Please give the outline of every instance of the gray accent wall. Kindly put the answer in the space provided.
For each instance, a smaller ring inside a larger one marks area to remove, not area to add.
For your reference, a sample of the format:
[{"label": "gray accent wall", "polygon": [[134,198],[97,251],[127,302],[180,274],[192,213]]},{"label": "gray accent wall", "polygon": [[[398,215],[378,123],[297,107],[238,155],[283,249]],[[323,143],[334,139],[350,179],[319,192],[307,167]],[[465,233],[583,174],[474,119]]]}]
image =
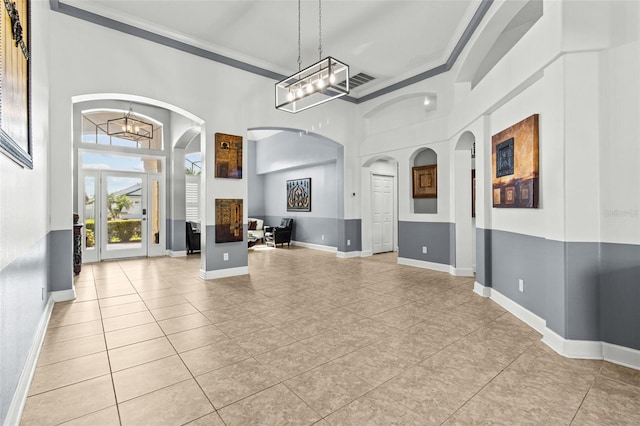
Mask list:
[{"label": "gray accent wall", "polygon": [[[292,236],[292,240],[305,243],[321,245],[332,247],[338,247],[338,219],[331,218],[307,217],[300,215],[291,214],[282,216],[265,216],[265,226],[278,226],[282,218],[286,217],[294,219]],[[321,238],[324,234],[324,240]]]},{"label": "gray accent wall", "polygon": [[186,250],[186,230],[185,219],[171,219],[166,219],[167,239],[167,249],[175,252],[180,251]]},{"label": "gray accent wall", "polygon": [[[399,250],[398,257],[455,266],[455,224],[446,222],[417,222],[399,221],[398,225],[399,231],[398,240]],[[423,255],[422,250],[423,245],[427,247],[427,253]]]},{"label": "gray accent wall", "polygon": [[[215,243],[215,225],[206,225],[206,232],[207,237],[206,242],[206,271],[211,271],[248,266],[248,248],[246,228],[244,232],[244,238],[242,242]],[[223,261],[224,253],[229,253],[229,261]]]},{"label": "gray accent wall", "polygon": [[37,330],[38,325],[44,312],[50,291],[48,281],[50,260],[49,256],[51,244],[50,239],[51,234],[48,234],[21,256],[0,270],[0,396],[0,424],[4,423],[5,419]]},{"label": "gray accent wall", "polygon": [[[345,252],[362,251],[361,239],[362,241],[361,232],[361,219],[338,219],[338,243],[337,248],[339,252]],[[350,240],[350,245],[346,244]]]},{"label": "gray accent wall", "polygon": [[[565,242],[497,230],[477,229],[477,270],[476,281],[488,287],[492,287],[502,294],[545,320],[547,327],[566,339],[576,340],[601,341],[640,350],[640,245],[591,242]],[[524,293],[518,290],[518,279],[524,279]]]},{"label": "gray accent wall", "polygon": [[48,275],[48,279],[51,291],[58,291],[71,289],[73,285],[73,249],[74,239],[73,230],[53,230],[48,235],[49,250],[50,256]]}]

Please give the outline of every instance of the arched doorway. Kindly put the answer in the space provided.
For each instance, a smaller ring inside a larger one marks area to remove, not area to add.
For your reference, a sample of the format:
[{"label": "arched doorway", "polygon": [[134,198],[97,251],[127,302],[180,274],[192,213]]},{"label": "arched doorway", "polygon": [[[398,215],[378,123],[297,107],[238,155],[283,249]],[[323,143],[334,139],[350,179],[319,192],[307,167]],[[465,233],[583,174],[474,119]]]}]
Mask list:
[{"label": "arched doorway", "polygon": [[361,184],[362,238],[362,256],[368,256],[378,253],[396,251],[398,246],[398,202],[397,185],[398,163],[396,159],[386,156],[379,156],[366,160],[361,169]]},{"label": "arched doorway", "polygon": [[475,199],[474,195],[475,161],[474,155],[476,138],[470,131],[466,131],[459,137],[455,146],[453,162],[454,162],[454,184],[453,188],[455,229],[456,252],[455,275],[468,276],[473,276],[475,272],[475,209],[473,204]]}]

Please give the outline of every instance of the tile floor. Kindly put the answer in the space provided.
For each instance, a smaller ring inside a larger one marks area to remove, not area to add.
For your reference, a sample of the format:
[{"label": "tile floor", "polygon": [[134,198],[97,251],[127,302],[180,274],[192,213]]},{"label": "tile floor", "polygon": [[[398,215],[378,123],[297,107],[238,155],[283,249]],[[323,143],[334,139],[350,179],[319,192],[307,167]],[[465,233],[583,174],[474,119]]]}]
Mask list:
[{"label": "tile floor", "polygon": [[249,252],[250,275],[206,282],[198,279],[199,257],[143,259],[85,265],[76,282],[77,300],[55,306],[22,418],[23,425],[243,425],[312,424],[329,425],[527,424],[562,425],[640,424],[640,372],[600,361],[563,359],[539,341],[541,336],[488,299],[473,294],[473,280],[396,264],[393,253],[362,259],[338,259],[332,254],[297,247],[273,249],[257,246]]}]

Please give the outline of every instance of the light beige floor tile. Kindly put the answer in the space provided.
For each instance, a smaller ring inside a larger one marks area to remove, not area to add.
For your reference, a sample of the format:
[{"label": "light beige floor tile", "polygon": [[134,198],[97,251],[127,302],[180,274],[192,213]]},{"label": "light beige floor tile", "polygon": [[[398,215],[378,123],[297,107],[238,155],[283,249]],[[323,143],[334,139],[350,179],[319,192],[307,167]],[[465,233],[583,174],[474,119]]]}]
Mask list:
[{"label": "light beige floor tile", "polygon": [[637,370],[607,362],[604,362],[601,370],[600,375],[628,384],[640,387],[640,370]]},{"label": "light beige floor tile", "polygon": [[49,391],[61,387],[104,375],[110,373],[109,362],[106,351],[56,363],[37,367],[29,389],[29,396]]},{"label": "light beige floor tile", "polygon": [[81,287],[75,289],[76,296],[75,301],[78,302],[93,300],[97,300],[97,295],[96,290],[94,286],[89,286],[87,287]]},{"label": "light beige floor tile", "polygon": [[112,349],[164,336],[163,332],[156,322],[152,322],[145,324],[121,329],[105,333],[105,337],[108,349]]},{"label": "light beige floor tile", "polygon": [[248,315],[232,319],[232,320],[216,324],[218,328],[228,336],[233,337],[240,336],[244,334],[252,333],[262,329],[271,328],[270,324],[258,317],[253,315]]},{"label": "light beige floor tile", "polygon": [[303,400],[315,411],[323,416],[326,416],[348,404],[374,388],[356,375],[333,364],[326,364],[288,380],[284,384]]},{"label": "light beige floor tile", "polygon": [[237,318],[246,316],[251,314],[247,311],[242,308],[238,305],[226,305],[224,306],[211,308],[210,305],[203,306],[198,304],[198,302],[194,302],[194,306],[201,310],[204,315],[215,324],[226,322]]},{"label": "light beige floor tile", "polygon": [[101,286],[96,286],[97,295],[99,299],[127,295],[136,293],[135,289],[132,285],[127,282],[122,283],[105,285]]},{"label": "light beige floor tile", "polygon": [[233,338],[233,341],[244,349],[249,353],[254,355],[266,352],[294,343],[296,340],[278,329],[274,327],[269,327]]},{"label": "light beige floor tile", "polygon": [[213,408],[197,384],[192,378],[120,404],[120,415],[123,426],[132,425],[136,426],[143,425],[181,425],[213,412]]},{"label": "light beige floor tile", "polygon": [[333,363],[350,372],[374,386],[378,386],[396,376],[406,369],[410,367],[412,364],[391,353],[369,346],[360,349],[336,360]]},{"label": "light beige floor tile", "polygon": [[52,316],[62,312],[75,313],[89,310],[93,310],[98,309],[99,305],[97,300],[93,300],[81,302],[77,302],[74,300],[67,302],[59,302],[55,303],[52,313]]},{"label": "light beige floor tile", "polygon": [[192,314],[198,312],[190,303],[185,303],[181,304],[152,309],[151,312],[156,320],[159,321],[180,316]]},{"label": "light beige floor tile", "polygon": [[112,371],[114,372],[171,356],[177,354],[166,337],[159,338],[145,341],[109,350],[109,357]]},{"label": "light beige floor tile", "polygon": [[139,293],[140,297],[145,301],[152,299],[158,298],[162,298],[172,296],[178,296],[181,294],[172,288],[160,288],[162,289],[147,291],[143,291]]},{"label": "light beige floor tile", "polygon": [[101,308],[102,319],[110,318],[140,312],[147,311],[147,306],[141,301],[125,304]]},{"label": "light beige floor tile", "polygon": [[118,403],[120,403],[188,379],[192,376],[177,355],[171,357],[165,358],[113,373],[113,381]]},{"label": "light beige floor tile", "polygon": [[110,374],[29,397],[27,399],[21,422],[22,425],[35,425],[40,426],[57,424],[84,416],[111,406],[115,405],[115,398]]},{"label": "light beige floor tile", "polygon": [[329,361],[327,358],[317,354],[298,342],[290,345],[279,348],[275,350],[254,356],[258,361],[270,368],[271,373],[280,379],[285,380],[310,370]]},{"label": "light beige floor tile", "polygon": [[183,296],[179,295],[170,296],[151,299],[145,300],[145,303],[149,309],[155,309],[170,306],[182,304],[187,303],[187,300]]},{"label": "light beige floor tile", "polygon": [[229,341],[220,341],[213,345],[206,346],[180,353],[180,356],[191,372],[194,376],[198,376],[213,370],[247,359],[250,355],[238,345]]},{"label": "light beige floor tile", "polygon": [[612,424],[636,424],[640,424],[640,387],[612,380],[605,377],[598,377],[593,386],[589,391],[574,420],[574,424],[578,425],[587,424],[597,425]]},{"label": "light beige floor tile", "polygon": [[258,362],[252,358],[248,359],[214,371],[195,377],[209,399],[217,410],[246,397],[261,391],[280,382],[278,378],[270,374],[268,368]]},{"label": "light beige floor tile", "polygon": [[157,322],[166,334],[172,334],[184,331],[209,325],[212,323],[205,316],[198,312],[191,314],[163,320]]},{"label": "light beige floor tile", "polygon": [[378,426],[396,425],[400,426],[409,425],[421,426],[425,424],[424,419],[419,415],[391,398],[383,393],[374,390],[354,401],[330,415],[326,419],[329,424],[338,426],[365,425]]},{"label": "light beige floor tile", "polygon": [[311,425],[322,418],[311,409],[299,398],[282,384],[279,384],[222,409],[218,412],[227,426],[239,425],[244,426],[257,425]]},{"label": "light beige floor tile", "polygon": [[42,366],[88,355],[104,351],[106,350],[104,335],[94,335],[75,339],[69,343],[69,341],[65,341],[49,344],[42,347],[38,361],[38,366]]},{"label": "light beige floor tile", "polygon": [[142,300],[138,294],[127,294],[129,295],[118,296],[107,298],[100,299],[98,302],[100,307],[107,307],[119,305],[123,304],[134,303]]},{"label": "light beige floor tile", "polygon": [[86,322],[54,328],[52,328],[47,331],[43,345],[47,345],[53,343],[61,342],[103,333],[102,320],[95,320],[93,321]]},{"label": "light beige floor tile", "polygon": [[197,328],[173,334],[167,336],[174,347],[179,353],[205,346],[221,342],[226,342],[230,339],[215,326],[211,325]]},{"label": "light beige floor tile", "polygon": [[109,332],[126,328],[140,325],[153,322],[155,321],[153,317],[149,311],[144,311],[111,318],[103,319],[103,325],[105,332]]},{"label": "light beige floor tile", "polygon": [[68,426],[120,426],[120,421],[118,411],[116,405],[111,407],[107,408],[64,423],[61,425]]},{"label": "light beige floor tile", "polygon": [[215,412],[204,416],[198,419],[188,423],[184,426],[225,426],[225,424],[222,420],[217,412]]},{"label": "light beige floor tile", "polygon": [[80,323],[97,320],[100,319],[100,311],[97,307],[89,310],[77,311],[59,311],[51,316],[48,327],[51,328]]}]

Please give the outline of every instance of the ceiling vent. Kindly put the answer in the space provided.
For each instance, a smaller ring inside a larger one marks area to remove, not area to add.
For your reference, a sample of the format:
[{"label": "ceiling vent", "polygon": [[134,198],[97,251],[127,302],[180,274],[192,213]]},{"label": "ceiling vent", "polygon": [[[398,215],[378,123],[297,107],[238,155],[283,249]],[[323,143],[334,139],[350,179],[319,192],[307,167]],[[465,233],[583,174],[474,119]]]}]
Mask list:
[{"label": "ceiling vent", "polygon": [[[375,79],[376,78],[364,73],[359,73],[349,78],[349,90],[354,89],[358,87]],[[344,88],[346,86],[344,80],[337,85]]]}]

